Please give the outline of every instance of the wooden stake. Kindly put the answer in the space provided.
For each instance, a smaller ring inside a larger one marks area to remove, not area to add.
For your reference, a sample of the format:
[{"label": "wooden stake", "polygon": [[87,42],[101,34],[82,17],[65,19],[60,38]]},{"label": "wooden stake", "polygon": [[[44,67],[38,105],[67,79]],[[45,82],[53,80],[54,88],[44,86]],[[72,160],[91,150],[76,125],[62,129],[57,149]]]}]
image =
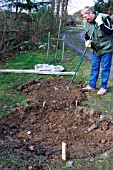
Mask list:
[{"label": "wooden stake", "polygon": [[50,32],[48,32],[48,40],[47,53],[47,60],[49,55],[50,42]]},{"label": "wooden stake", "polygon": [[63,41],[62,52],[62,61],[64,58],[64,47],[65,41],[64,43],[65,38],[65,34],[63,37]]},{"label": "wooden stake", "polygon": [[62,160],[66,161],[66,143],[62,142]]},{"label": "wooden stake", "polygon": [[56,50],[55,59],[58,53],[58,48],[60,36],[60,32],[61,26],[62,21],[60,17],[59,28],[58,33],[58,37],[56,46]]}]

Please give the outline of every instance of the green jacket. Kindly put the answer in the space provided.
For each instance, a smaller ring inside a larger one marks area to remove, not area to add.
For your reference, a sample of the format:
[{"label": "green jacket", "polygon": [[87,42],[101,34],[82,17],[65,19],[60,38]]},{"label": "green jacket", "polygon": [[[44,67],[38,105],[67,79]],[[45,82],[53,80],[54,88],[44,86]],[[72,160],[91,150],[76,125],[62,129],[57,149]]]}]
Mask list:
[{"label": "green jacket", "polygon": [[[106,35],[104,31],[100,29],[102,28],[99,26],[97,26],[92,37],[92,41],[93,53],[94,53],[98,56],[108,53],[112,53],[113,51],[113,36],[109,35]],[[85,26],[86,31],[89,37],[91,37],[91,35],[94,29],[96,23],[94,22],[90,23],[86,21]],[[100,15],[101,15],[103,22],[104,20],[108,15],[100,13],[99,14]],[[97,15],[96,13],[94,20],[97,17],[98,13]]]}]

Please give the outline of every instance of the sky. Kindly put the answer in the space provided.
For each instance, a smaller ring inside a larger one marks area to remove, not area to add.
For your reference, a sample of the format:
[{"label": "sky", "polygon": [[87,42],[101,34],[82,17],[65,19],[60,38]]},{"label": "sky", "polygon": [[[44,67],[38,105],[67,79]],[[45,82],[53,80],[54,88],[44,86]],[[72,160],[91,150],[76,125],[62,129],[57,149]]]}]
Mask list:
[{"label": "sky", "polygon": [[[94,0],[69,0],[68,3],[68,14],[71,15],[72,15],[76,12],[80,10],[86,6],[93,6],[94,4]],[[0,5],[1,3],[2,2],[6,2],[4,0],[0,0]],[[34,2],[37,0],[32,0]],[[43,0],[39,0],[37,1],[41,1]]]},{"label": "sky", "polygon": [[76,0],[78,1],[74,0],[69,0],[68,7],[68,14],[70,14],[70,15],[75,13],[76,12],[80,10],[86,6],[93,6],[94,4],[94,0]]}]

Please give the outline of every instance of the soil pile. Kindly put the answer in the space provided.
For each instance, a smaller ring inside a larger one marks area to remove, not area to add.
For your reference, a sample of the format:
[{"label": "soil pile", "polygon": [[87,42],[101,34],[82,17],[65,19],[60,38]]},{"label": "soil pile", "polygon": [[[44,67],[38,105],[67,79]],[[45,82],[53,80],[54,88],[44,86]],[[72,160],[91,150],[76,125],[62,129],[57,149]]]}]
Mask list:
[{"label": "soil pile", "polygon": [[21,91],[27,98],[27,101],[20,108],[19,106],[11,111],[11,113],[0,118],[0,140],[1,138],[0,146],[2,151],[4,148],[9,149],[10,153],[13,153],[16,149],[16,153],[18,150],[18,156],[20,155],[21,159],[26,159],[27,156],[41,155],[46,157],[48,159],[56,159],[61,158],[62,148],[62,142],[65,142],[67,146],[67,159],[78,158],[87,158],[94,157],[103,153],[113,147],[112,134],[113,136],[113,118],[108,115],[104,115],[97,111],[83,106],[82,102],[86,100],[86,94],[82,90],[82,83],[80,82],[79,84],[73,83],[71,91],[67,91],[66,85],[69,85],[70,80],[58,78],[50,78],[46,79],[43,79],[31,81],[25,84],[18,87],[17,90]]}]

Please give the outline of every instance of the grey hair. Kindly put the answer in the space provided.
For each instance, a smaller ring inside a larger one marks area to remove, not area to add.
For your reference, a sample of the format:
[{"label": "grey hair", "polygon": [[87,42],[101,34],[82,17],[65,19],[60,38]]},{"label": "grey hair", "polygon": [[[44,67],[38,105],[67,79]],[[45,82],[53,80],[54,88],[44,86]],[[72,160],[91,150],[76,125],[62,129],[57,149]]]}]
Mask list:
[{"label": "grey hair", "polygon": [[94,13],[94,9],[91,7],[87,6],[85,7],[81,10],[81,14],[85,13],[88,14],[91,12]]}]

